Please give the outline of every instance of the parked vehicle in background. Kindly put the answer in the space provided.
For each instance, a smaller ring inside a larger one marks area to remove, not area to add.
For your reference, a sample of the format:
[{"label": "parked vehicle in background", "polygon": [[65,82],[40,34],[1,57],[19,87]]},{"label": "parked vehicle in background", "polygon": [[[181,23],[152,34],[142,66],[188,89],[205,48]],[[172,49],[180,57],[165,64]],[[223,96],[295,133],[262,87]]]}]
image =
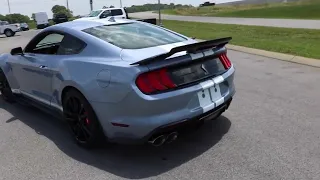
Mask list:
[{"label": "parked vehicle in background", "polygon": [[35,13],[35,18],[37,26],[37,29],[43,29],[49,26],[49,22],[47,13],[45,12],[37,12],[39,13]]},{"label": "parked vehicle in background", "polygon": [[[125,8],[108,8],[104,9],[96,10],[93,11],[88,15],[81,18],[74,20],[77,21],[86,20],[90,20],[105,19],[111,16],[116,18],[125,19],[132,19],[130,18],[129,17],[127,11]],[[157,22],[156,18],[153,18],[149,19],[136,19],[134,20],[145,22],[156,25],[157,23]]]},{"label": "parked vehicle in background", "polygon": [[0,35],[4,34],[5,35],[8,37],[11,37],[15,35],[17,31],[18,33],[20,30],[20,26],[14,24],[10,24],[6,21],[0,21]]},{"label": "parked vehicle in background", "polygon": [[116,18],[127,19],[127,15],[124,9],[125,8],[107,8],[105,9],[101,9],[92,11],[88,16],[77,19],[76,20],[76,21],[83,20],[89,20],[104,19],[108,17],[112,16]]},{"label": "parked vehicle in background", "polygon": [[20,30],[21,32],[21,27],[20,23],[14,23],[16,24],[11,24],[17,27],[19,32]]},{"label": "parked vehicle in background", "polygon": [[200,4],[200,7],[211,6],[215,6],[215,3],[208,2],[204,2],[206,3]]},{"label": "parked vehicle in background", "polygon": [[63,22],[68,22],[68,18],[67,15],[63,14],[57,14],[53,19],[53,20],[55,23],[56,24],[65,23]]},{"label": "parked vehicle in background", "polygon": [[23,31],[28,31],[29,29],[29,25],[26,23],[21,23],[20,25],[20,29]]}]

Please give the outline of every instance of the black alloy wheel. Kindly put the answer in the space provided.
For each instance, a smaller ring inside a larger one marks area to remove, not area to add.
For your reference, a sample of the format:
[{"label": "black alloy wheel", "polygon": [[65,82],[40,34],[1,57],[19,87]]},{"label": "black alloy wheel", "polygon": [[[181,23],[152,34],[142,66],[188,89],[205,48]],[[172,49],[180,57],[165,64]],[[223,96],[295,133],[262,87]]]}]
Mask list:
[{"label": "black alloy wheel", "polygon": [[4,101],[5,100],[7,102],[12,103],[16,100],[15,99],[10,86],[8,82],[6,77],[2,71],[0,71],[0,87],[1,95]]},{"label": "black alloy wheel", "polygon": [[86,148],[93,148],[102,146],[105,142],[105,137],[103,131],[97,118],[94,112],[89,103],[83,96],[81,93],[75,90],[71,90],[66,93],[63,104],[64,117],[70,128],[74,138],[79,145]]}]

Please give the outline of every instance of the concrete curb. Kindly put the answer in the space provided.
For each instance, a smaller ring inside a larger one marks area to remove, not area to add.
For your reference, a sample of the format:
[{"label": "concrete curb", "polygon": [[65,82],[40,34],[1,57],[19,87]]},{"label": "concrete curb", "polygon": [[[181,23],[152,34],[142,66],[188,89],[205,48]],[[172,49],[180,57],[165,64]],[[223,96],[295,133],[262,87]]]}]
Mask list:
[{"label": "concrete curb", "polygon": [[308,58],[297,56],[280,53],[267,51],[263,50],[250,48],[228,44],[227,47],[227,48],[231,50],[243,52],[256,55],[267,57],[284,61],[286,61],[301,64],[310,66],[320,68],[320,60],[316,59]]},{"label": "concrete curb", "polygon": [[[320,59],[315,59],[298,56],[280,53],[263,50],[251,48],[229,44],[226,45],[227,49],[246,53],[251,54],[262,56],[279,60],[295,63],[320,68]],[[197,39],[195,40],[199,41],[203,41],[205,40]]]}]

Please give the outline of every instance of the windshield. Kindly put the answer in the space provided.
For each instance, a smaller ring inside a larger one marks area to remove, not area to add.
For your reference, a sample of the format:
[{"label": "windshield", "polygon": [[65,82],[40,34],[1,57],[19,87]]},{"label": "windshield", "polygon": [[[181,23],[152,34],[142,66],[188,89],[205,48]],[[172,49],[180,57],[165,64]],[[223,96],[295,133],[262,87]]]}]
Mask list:
[{"label": "windshield", "polygon": [[188,40],[183,37],[165,30],[158,27],[142,23],[128,23],[124,24],[117,24],[104,26],[100,26],[87,29],[83,30],[85,32],[114,45],[124,49],[139,49],[158,46],[162,45],[171,44]]},{"label": "windshield", "polygon": [[98,11],[93,11],[87,16],[90,17],[95,17],[99,15],[102,11],[103,10],[96,10]]}]

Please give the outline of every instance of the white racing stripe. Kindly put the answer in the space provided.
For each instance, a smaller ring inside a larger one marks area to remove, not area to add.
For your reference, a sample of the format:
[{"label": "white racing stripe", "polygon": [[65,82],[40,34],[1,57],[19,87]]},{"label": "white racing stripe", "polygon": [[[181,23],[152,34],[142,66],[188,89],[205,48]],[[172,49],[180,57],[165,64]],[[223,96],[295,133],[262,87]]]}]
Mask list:
[{"label": "white racing stripe", "polygon": [[201,82],[200,84],[202,87],[202,89],[207,89],[213,86],[214,86],[214,82],[211,80],[207,80],[209,81]]},{"label": "white racing stripe", "polygon": [[222,76],[218,76],[214,78],[213,79],[213,80],[215,84],[219,84],[224,81],[224,78]]},{"label": "white racing stripe", "polygon": [[209,111],[218,106],[224,103],[224,97],[222,97],[220,88],[219,84],[224,81],[224,78],[222,76],[218,76],[218,77],[211,79],[213,80],[208,80],[204,82],[200,83],[201,87],[202,87],[202,91],[198,92],[198,98],[200,107],[202,108],[204,113]]},{"label": "white racing stripe", "polygon": [[202,107],[203,109],[203,113],[205,113],[211,110],[216,107],[215,103],[212,103],[204,107]]},{"label": "white racing stripe", "polygon": [[212,50],[208,50],[203,52],[204,54],[204,56],[210,56],[214,54],[214,51]]},{"label": "white racing stripe", "polygon": [[221,98],[215,101],[216,107],[217,107],[223,104],[224,102],[224,97],[221,97]]},{"label": "white racing stripe", "polygon": [[201,51],[201,53],[195,53],[197,54],[191,53],[190,54],[190,55],[193,61],[194,60],[199,59],[204,57],[204,55]]}]

